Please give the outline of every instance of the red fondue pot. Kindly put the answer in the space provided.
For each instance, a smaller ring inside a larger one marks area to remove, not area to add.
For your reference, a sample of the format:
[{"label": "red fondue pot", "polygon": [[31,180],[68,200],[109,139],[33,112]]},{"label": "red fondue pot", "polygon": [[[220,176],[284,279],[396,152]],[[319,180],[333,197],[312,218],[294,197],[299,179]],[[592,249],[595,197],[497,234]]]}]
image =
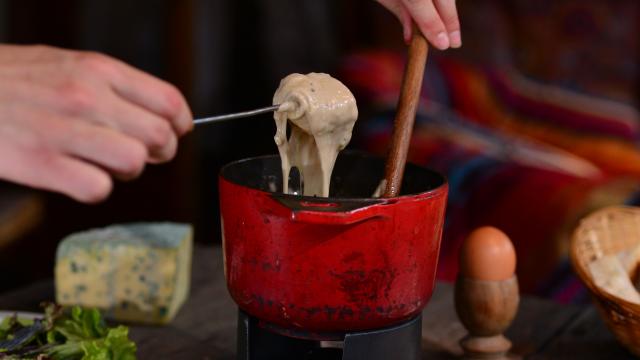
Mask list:
[{"label": "red fondue pot", "polygon": [[276,155],[243,160],[232,163],[223,168],[220,175],[220,194],[226,281],[231,296],[242,310],[269,325],[287,332],[328,333],[374,329],[396,324],[419,314],[432,294],[440,244],[447,193],[446,179],[433,171],[407,164],[401,197],[387,199],[370,198],[384,174],[384,161],[364,154],[346,153],[339,157],[333,173],[331,198],[306,197],[283,194],[280,159]]}]

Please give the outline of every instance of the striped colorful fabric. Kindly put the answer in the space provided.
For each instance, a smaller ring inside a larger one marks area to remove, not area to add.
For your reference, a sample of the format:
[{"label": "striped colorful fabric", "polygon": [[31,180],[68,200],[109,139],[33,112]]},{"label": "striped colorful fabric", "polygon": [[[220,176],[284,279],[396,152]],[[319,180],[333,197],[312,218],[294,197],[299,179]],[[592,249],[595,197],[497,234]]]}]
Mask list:
[{"label": "striped colorful fabric", "polygon": [[[450,195],[438,276],[442,280],[454,280],[457,273],[457,253],[463,239],[474,228],[484,225],[498,226],[513,239],[518,255],[518,274],[523,291],[553,298],[565,302],[584,301],[584,291],[571,272],[567,260],[569,234],[579,218],[594,209],[610,204],[637,202],[640,182],[640,155],[637,144],[640,134],[637,112],[628,105],[535,82],[512,69],[483,69],[449,59],[433,57],[427,67],[421,103],[409,155],[410,161],[436,169],[449,177]],[[395,104],[402,76],[403,60],[399,55],[385,52],[356,53],[345,60],[341,77],[356,94],[361,107],[366,103],[372,115],[360,121],[354,140],[357,145],[371,152],[383,155],[389,140]]]}]

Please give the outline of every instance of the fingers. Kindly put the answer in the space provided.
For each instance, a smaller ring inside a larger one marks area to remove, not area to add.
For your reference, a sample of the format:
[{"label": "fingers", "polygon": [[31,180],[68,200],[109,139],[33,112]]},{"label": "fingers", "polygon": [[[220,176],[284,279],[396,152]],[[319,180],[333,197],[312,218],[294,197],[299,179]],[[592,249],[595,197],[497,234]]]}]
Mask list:
[{"label": "fingers", "polygon": [[134,103],[166,118],[180,137],[193,129],[193,117],[187,104],[183,96],[174,86],[159,80],[141,71],[122,64],[123,76],[112,83],[116,93],[125,99]]},{"label": "fingers", "polygon": [[113,186],[111,176],[128,179],[138,176],[147,162],[163,162],[175,157],[178,137],[193,129],[192,116],[184,98],[175,87],[118,61],[103,55],[45,48],[22,47],[8,49],[12,55],[0,53],[0,103],[8,105],[0,108],[0,178],[38,188],[60,192],[82,202],[97,202],[108,196]]},{"label": "fingers", "polygon": [[[189,131],[193,125],[191,114],[181,94],[170,85],[106,56],[92,53],[81,53],[75,55],[76,66],[69,70],[71,75],[61,76],[50,87],[34,85],[29,86],[28,92],[33,94],[31,102],[44,111],[58,111],[63,115],[112,128],[142,142],[147,147],[148,163],[159,163],[169,161],[175,156],[178,142],[177,137]],[[129,98],[125,98],[117,91],[116,86],[132,93]]]},{"label": "fingers", "polygon": [[[96,165],[122,180],[129,180],[140,175],[145,166],[148,157],[145,145],[138,140],[125,134],[103,126],[98,126],[78,118],[62,117],[49,113],[37,112],[22,118],[20,128],[13,140],[19,148],[34,149],[43,152],[68,156],[85,161],[90,164]],[[41,121],[46,118],[46,122]]]},{"label": "fingers", "polygon": [[118,179],[125,180],[130,180],[139,176],[144,169],[147,159],[147,150],[144,145],[132,138],[108,128],[89,125],[77,119],[65,120],[55,120],[60,123],[64,122],[68,124],[61,124],[56,128],[64,130],[65,134],[56,134],[52,132],[50,135],[52,144],[63,153],[99,166],[109,172]]},{"label": "fingers", "polygon": [[397,0],[377,0],[378,2],[394,14],[398,19],[400,21],[403,28],[403,37],[406,43],[410,40],[412,33],[412,22],[411,17],[409,13],[402,3]]},{"label": "fingers", "polygon": [[430,43],[440,50],[444,50],[450,47],[458,48],[462,45],[459,20],[456,7],[455,0],[376,0],[394,14],[401,21],[403,28],[403,34],[405,41],[409,41],[412,33],[412,19]]},{"label": "fingers", "polygon": [[450,46],[453,48],[458,48],[462,45],[459,20],[455,2],[455,0],[434,0],[435,6],[445,27],[448,34]]},{"label": "fingers", "polygon": [[115,93],[124,99],[152,112],[166,119],[180,137],[193,128],[193,121],[191,112],[182,94],[172,85],[117,60],[99,54],[89,53],[84,53],[83,61],[86,66],[96,73],[104,75],[111,85]]},{"label": "fingers", "polygon": [[435,6],[431,0],[402,0],[405,6],[417,25],[429,42],[439,49],[443,50],[449,48],[450,42],[444,24],[440,18]]},{"label": "fingers", "polygon": [[[44,102],[44,110],[56,110],[69,117],[84,120],[89,123],[105,126],[129,136],[139,141],[146,146],[150,163],[161,163],[171,160],[176,154],[178,141],[176,136],[189,130],[183,127],[179,130],[175,130],[178,126],[159,113],[163,110],[150,111],[146,108],[123,98],[111,89],[105,79],[110,82],[115,78],[120,71],[114,71],[112,66],[105,66],[101,73],[86,74],[84,79],[77,75],[51,90],[49,94],[37,96],[49,100]],[[43,90],[36,88],[30,90],[34,94],[40,94]],[[190,115],[185,118],[192,127],[192,121]],[[153,93],[153,89],[149,89],[149,93]],[[114,72],[110,76],[107,72]]]},{"label": "fingers", "polygon": [[[40,124],[33,124],[34,128],[39,128],[49,123],[54,117],[75,119],[76,121],[122,133],[146,147],[147,163],[160,163],[169,161],[175,156],[178,142],[176,132],[167,120],[158,115],[130,102],[124,100],[109,89],[92,84],[90,80],[83,82],[74,79],[63,86],[48,88],[29,86],[19,90],[32,95],[29,107],[33,110],[38,109],[38,115],[44,122]],[[19,82],[14,88],[19,87]]]},{"label": "fingers", "polygon": [[58,154],[32,149],[26,149],[14,146],[8,142],[2,142],[0,146],[0,151],[3,155],[0,159],[0,168],[6,169],[2,173],[2,177],[6,180],[16,182],[39,189],[58,192],[66,195],[78,201],[88,203],[95,203],[104,200],[110,193],[113,187],[112,180],[106,172],[97,167],[75,159]]},{"label": "fingers", "polygon": [[[105,200],[111,192],[113,187],[113,183],[109,175],[104,171],[96,167],[79,160],[68,157],[57,156],[51,158],[43,157],[39,159],[37,157],[35,167],[40,166],[39,171],[43,174],[37,174],[33,177],[37,181],[32,186],[62,193],[78,201],[88,203],[96,203]],[[48,179],[45,183],[42,179]]]},{"label": "fingers", "polygon": [[106,122],[119,131],[141,142],[147,149],[149,163],[160,163],[169,161],[176,155],[178,141],[176,134],[169,123],[160,117],[153,114],[133,104],[119,100],[114,96],[110,99],[106,95],[104,112],[98,117],[103,117],[102,122]]}]

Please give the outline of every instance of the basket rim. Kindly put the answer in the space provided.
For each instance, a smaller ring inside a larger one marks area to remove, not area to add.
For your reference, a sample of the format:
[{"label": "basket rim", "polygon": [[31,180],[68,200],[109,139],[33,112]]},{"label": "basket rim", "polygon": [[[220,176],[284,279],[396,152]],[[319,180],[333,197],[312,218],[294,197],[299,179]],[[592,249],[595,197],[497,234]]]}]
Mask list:
[{"label": "basket rim", "polygon": [[603,214],[615,211],[633,212],[640,215],[640,207],[624,205],[615,205],[601,208],[589,214],[581,219],[572,234],[570,242],[570,250],[569,255],[572,266],[581,281],[593,295],[599,298],[603,298],[617,307],[629,308],[625,312],[632,312],[640,314],[640,305],[604,291],[595,285],[586,269],[580,263],[579,257],[577,253],[578,233],[586,222],[602,216]]}]

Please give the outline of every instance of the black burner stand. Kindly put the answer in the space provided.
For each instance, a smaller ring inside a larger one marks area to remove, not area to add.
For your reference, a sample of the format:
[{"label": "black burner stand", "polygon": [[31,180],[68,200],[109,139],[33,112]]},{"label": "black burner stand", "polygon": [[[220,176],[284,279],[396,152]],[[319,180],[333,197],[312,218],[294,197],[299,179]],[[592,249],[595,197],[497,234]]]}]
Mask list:
[{"label": "black burner stand", "polygon": [[397,326],[375,330],[349,333],[344,334],[342,348],[321,347],[320,341],[308,340],[281,335],[258,325],[259,320],[239,310],[238,318],[237,341],[238,360],[391,360],[421,360],[421,336],[422,320],[421,315]]}]

